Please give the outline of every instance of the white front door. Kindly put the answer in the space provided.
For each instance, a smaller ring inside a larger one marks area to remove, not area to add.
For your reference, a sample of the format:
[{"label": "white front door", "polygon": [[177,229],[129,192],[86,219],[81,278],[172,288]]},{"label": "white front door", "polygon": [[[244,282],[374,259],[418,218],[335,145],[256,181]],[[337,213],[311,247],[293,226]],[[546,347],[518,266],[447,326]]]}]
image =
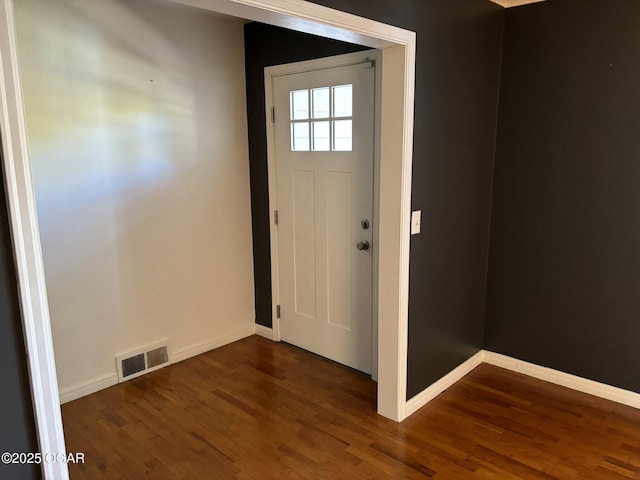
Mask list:
[{"label": "white front door", "polygon": [[281,313],[280,326],[281,339],[366,373],[372,373],[372,259],[376,246],[373,240],[374,99],[375,62],[368,62],[273,77],[273,87],[276,179],[278,220],[278,264]]}]

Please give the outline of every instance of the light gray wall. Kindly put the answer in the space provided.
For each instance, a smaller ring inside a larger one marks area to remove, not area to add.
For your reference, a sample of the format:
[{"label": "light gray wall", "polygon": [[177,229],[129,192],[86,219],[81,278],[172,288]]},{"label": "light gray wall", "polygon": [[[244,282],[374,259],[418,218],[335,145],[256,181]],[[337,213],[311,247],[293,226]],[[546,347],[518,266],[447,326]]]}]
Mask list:
[{"label": "light gray wall", "polygon": [[223,337],[252,328],[255,319],[252,262],[250,204],[242,23],[238,20],[206,14],[193,9],[149,1],[61,0],[52,1],[22,0],[15,4],[29,134],[59,384],[63,396],[94,381],[104,385],[114,380],[116,355],[169,337],[173,352],[182,357],[194,354]]}]

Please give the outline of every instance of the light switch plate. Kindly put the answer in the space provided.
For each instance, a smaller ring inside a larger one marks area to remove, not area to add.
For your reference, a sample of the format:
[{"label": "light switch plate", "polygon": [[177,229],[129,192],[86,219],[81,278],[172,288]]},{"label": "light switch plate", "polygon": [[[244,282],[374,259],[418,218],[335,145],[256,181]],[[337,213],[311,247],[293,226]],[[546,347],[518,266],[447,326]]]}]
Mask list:
[{"label": "light switch plate", "polygon": [[418,211],[413,211],[411,215],[411,235],[419,234],[421,230],[421,210],[416,210]]}]

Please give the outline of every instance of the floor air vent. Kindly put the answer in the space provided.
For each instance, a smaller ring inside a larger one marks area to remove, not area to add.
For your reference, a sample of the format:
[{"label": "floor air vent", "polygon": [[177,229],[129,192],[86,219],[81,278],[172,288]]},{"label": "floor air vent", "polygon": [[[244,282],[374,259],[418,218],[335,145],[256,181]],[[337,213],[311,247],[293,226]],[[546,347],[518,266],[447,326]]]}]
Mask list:
[{"label": "floor air vent", "polygon": [[116,356],[116,361],[118,372],[118,379],[119,383],[142,375],[166,366],[170,364],[169,349],[168,341],[164,341],[156,344],[141,348],[137,350]]}]

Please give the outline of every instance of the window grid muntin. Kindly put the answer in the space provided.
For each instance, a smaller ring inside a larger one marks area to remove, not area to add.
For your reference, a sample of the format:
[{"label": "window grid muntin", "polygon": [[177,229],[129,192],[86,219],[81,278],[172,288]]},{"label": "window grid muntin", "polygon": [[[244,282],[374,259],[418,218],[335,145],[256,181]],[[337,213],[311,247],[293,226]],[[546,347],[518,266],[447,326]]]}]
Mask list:
[{"label": "window grid muntin", "polygon": [[[290,92],[290,110],[291,150],[298,152],[304,151],[309,152],[320,151],[325,152],[329,151],[333,152],[340,151],[353,151],[353,84],[343,84],[341,85],[332,85],[325,87],[319,87],[311,89],[294,90]],[[335,88],[351,86],[351,116],[336,116],[334,102]],[[351,126],[350,149],[336,149],[335,126],[336,121],[340,122],[347,121],[351,121]],[[314,91],[329,90],[329,116],[323,117],[315,117],[315,99]],[[315,147],[316,138],[314,134],[317,124],[329,122],[329,149],[318,150]],[[296,111],[295,94],[299,94],[306,91],[306,95],[307,104],[306,108],[307,118],[296,118]],[[295,137],[296,125],[305,124],[307,125],[306,149],[296,149],[296,139],[305,137]]]}]

